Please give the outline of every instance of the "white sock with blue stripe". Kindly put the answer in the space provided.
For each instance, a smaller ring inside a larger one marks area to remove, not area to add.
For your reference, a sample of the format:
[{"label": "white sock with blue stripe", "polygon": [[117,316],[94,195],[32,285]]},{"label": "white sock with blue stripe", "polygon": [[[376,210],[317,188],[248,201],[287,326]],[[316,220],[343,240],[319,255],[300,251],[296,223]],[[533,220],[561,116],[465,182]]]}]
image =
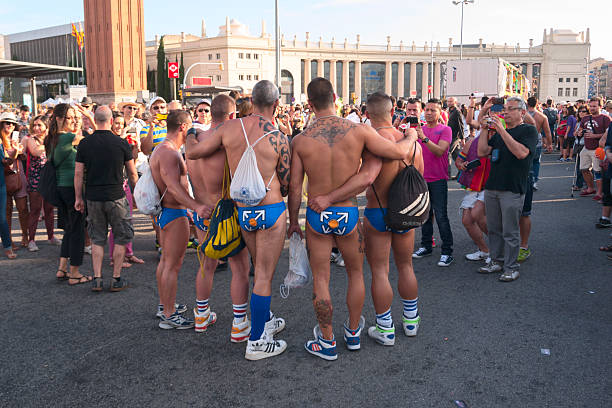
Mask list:
[{"label": "white sock with blue stripe", "polygon": [[203,300],[196,300],[196,302],[197,310],[198,314],[202,314],[208,311],[209,307],[209,299],[205,299]]},{"label": "white sock with blue stripe", "polygon": [[403,316],[409,319],[415,319],[418,314],[418,296],[417,298],[410,300],[406,299],[402,299],[403,307]]},{"label": "white sock with blue stripe", "polygon": [[389,328],[393,326],[392,316],[391,313],[391,309],[389,308],[388,310],[381,314],[376,314],[376,324],[382,327]]},{"label": "white sock with blue stripe", "polygon": [[247,303],[243,303],[245,304],[233,304],[233,309],[234,321],[237,322],[242,322],[246,317],[247,307]]}]

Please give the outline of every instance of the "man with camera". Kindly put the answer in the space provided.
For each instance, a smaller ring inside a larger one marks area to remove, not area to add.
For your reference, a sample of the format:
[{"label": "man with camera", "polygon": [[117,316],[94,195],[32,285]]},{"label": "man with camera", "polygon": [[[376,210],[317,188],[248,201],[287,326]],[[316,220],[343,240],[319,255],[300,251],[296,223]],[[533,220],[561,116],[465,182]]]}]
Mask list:
[{"label": "man with camera", "polygon": [[[587,190],[581,192],[580,196],[587,196],[596,193],[593,199],[597,201],[602,200],[602,188],[600,159],[596,157],[595,150],[599,147],[603,147],[606,141],[603,137],[611,123],[610,117],[601,114],[602,100],[598,97],[592,97],[588,103],[588,108],[590,115],[583,117],[576,132],[577,137],[584,137],[584,147],[580,153],[580,168],[587,186]],[[593,180],[595,180],[595,190]],[[592,168],[593,174],[591,172]]]},{"label": "man with camera", "polygon": [[[538,134],[535,126],[524,123],[523,118],[527,110],[525,102],[520,97],[510,97],[504,102],[503,98],[491,98],[484,105],[479,117],[481,133],[478,143],[478,155],[482,157],[491,154],[491,169],[485,187],[485,203],[490,254],[490,263],[478,269],[480,273],[501,273],[498,280],[507,282],[516,280],[519,276],[519,265],[517,260],[519,253],[519,221],[523,206],[529,172],[536,149]],[[503,111],[504,122],[497,116]],[[494,112],[490,112],[495,105]]]}]

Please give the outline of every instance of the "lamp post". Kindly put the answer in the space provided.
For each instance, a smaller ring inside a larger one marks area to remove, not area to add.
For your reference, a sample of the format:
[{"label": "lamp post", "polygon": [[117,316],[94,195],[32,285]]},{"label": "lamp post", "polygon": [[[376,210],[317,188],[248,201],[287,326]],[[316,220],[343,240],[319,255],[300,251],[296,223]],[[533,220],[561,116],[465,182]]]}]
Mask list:
[{"label": "lamp post", "polygon": [[462,61],[463,57],[463,23],[464,9],[464,5],[470,4],[474,4],[474,0],[464,0],[454,1],[454,0],[451,2],[455,5],[457,5],[461,4],[461,23],[460,44],[460,58]]},{"label": "lamp post", "polygon": [[275,72],[276,70],[275,84],[280,91],[281,82],[280,57],[280,36],[279,21],[279,17],[278,0],[275,0]]}]

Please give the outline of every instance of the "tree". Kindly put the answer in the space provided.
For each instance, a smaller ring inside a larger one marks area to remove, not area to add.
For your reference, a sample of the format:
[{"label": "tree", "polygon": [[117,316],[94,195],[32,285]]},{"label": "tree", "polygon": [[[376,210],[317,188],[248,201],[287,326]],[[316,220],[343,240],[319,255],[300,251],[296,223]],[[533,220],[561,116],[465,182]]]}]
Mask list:
[{"label": "tree", "polygon": [[181,55],[179,69],[179,79],[178,77],[179,86],[181,86],[184,82],[184,76],[185,72],[184,61],[183,52],[181,52]]},{"label": "tree", "polygon": [[147,70],[146,74],[147,80],[147,89],[152,92],[156,91],[155,71],[151,70],[149,66],[147,64]]},{"label": "tree", "polygon": [[167,60],[164,47],[164,40],[162,35],[160,42],[157,53],[157,74],[156,89],[157,95],[162,97],[168,100],[170,95],[169,88],[168,76],[167,67]]}]

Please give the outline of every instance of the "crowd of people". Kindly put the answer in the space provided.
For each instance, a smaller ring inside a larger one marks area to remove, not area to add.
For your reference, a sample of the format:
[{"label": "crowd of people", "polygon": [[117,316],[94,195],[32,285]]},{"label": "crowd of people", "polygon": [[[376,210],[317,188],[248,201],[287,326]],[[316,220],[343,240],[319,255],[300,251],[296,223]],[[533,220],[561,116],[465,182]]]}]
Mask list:
[{"label": "crowd of people", "polygon": [[[232,272],[231,293],[233,316],[230,341],[247,343],[245,357],[251,361],[276,356],[284,351],[288,344],[273,337],[285,328],[285,320],[271,312],[272,279],[287,236],[305,237],[313,279],[313,306],[317,323],[305,350],[325,360],[337,360],[338,353],[332,325],[333,307],[330,291],[330,259],[345,267],[348,278],[347,303],[349,314],[343,326],[343,340],[348,350],[358,350],[366,322],[362,314],[365,298],[363,263],[365,256],[372,274],[372,298],[377,320],[365,331],[380,344],[391,347],[396,340],[391,305],[394,294],[388,278],[391,249],[398,274],[398,292],[403,305],[401,325],[405,335],[416,337],[421,320],[418,309],[418,286],[412,262],[433,255],[435,247],[440,246],[439,267],[453,265],[453,234],[448,214],[448,179],[455,179],[467,191],[460,204],[462,223],[476,250],[464,255],[468,261],[481,262],[477,272],[497,275],[502,282],[518,280],[520,265],[533,254],[529,244],[533,192],[538,189],[541,151],[559,151],[559,161],[575,161],[574,190],[603,204],[596,228],[611,227],[612,138],[608,138],[612,103],[596,98],[571,104],[540,103],[536,98],[486,96],[461,105],[455,98],[420,100],[414,98],[398,100],[381,92],[371,93],[361,106],[339,105],[330,81],[315,77],[307,87],[308,104],[281,105],[278,90],[270,81],[259,81],[248,98],[235,92],[202,100],[190,108],[157,96],[144,105],[131,100],[96,107],[89,97],[76,104],[60,104],[33,118],[26,106],[0,113],[1,158],[5,170],[0,178],[0,234],[6,257],[14,260],[20,247],[37,252],[36,231],[42,214],[49,244],[61,246],[56,278],[74,285],[89,283],[93,291],[103,291],[104,250],[108,243],[112,274],[109,290],[117,292],[129,286],[121,271],[143,260],[134,255],[132,215],[135,203],[132,194],[142,172],[149,171],[160,197],[160,209],[151,218],[160,257],[156,271],[159,300],[156,312],[161,329],[192,329],[202,333],[218,319],[209,302],[215,270],[229,263]],[[211,224],[221,198],[227,198],[228,184],[242,182],[233,194],[242,243],[226,257],[212,258],[203,253],[196,279],[194,318],[187,316],[188,305],[176,303],[177,279],[188,247],[198,248],[218,226]],[[415,167],[427,186],[426,201],[429,211],[423,225],[400,229],[389,227],[389,194],[403,169]],[[54,206],[39,192],[41,175],[48,168],[54,169],[58,228],[65,230],[62,241],[54,236]],[[22,237],[20,245],[11,241],[13,201],[18,213]],[[93,276],[83,275],[80,270],[85,253],[91,253]],[[361,219],[357,196],[365,191],[367,203]],[[306,226],[300,226],[300,206],[306,198]],[[415,229],[421,228],[421,241],[415,251]],[[258,184],[264,187],[261,197],[252,198]],[[253,185],[241,181],[245,170],[253,180]],[[433,240],[435,219],[441,242]],[[249,278],[250,271],[254,275],[251,297]],[[599,248],[612,254],[612,244]]]}]

